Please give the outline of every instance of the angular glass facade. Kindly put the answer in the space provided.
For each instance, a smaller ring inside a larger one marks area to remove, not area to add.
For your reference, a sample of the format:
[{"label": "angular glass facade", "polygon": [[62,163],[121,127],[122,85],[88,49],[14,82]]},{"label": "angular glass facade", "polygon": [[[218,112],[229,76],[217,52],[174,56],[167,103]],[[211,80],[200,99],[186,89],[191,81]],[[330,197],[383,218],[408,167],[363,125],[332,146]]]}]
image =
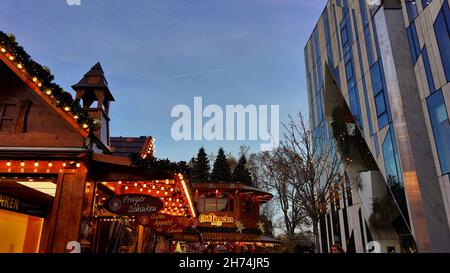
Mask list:
[{"label": "angular glass facade", "polygon": [[[399,125],[399,105],[407,105],[401,111],[413,111],[417,114],[423,114],[420,125],[410,123],[412,119],[404,119],[408,129],[418,125],[427,134],[428,140],[422,141],[429,151],[423,154],[427,161],[435,165],[437,174],[431,175],[435,181],[426,180],[429,184],[440,185],[436,176],[450,184],[450,127],[449,123],[450,85],[450,12],[448,0],[441,1],[421,0],[406,0],[389,2],[389,19],[382,0],[378,5],[365,0],[329,0],[305,48],[308,94],[312,129],[318,136],[327,130],[335,116],[330,116],[340,100],[348,113],[344,122],[356,124],[362,140],[369,150],[369,157],[374,160],[377,167],[373,169],[361,167],[355,172],[355,166],[346,166],[345,176],[351,177],[368,170],[379,172],[388,188],[388,192],[395,202],[398,212],[402,215],[392,222],[401,237],[414,229],[405,187],[412,179],[412,173],[417,176],[421,175],[404,168],[409,164],[404,145],[405,131]],[[354,235],[359,231],[353,230],[341,235],[339,242],[345,243],[345,239],[357,244],[348,247],[360,253],[357,238],[367,241],[373,234]],[[407,60],[404,70],[399,72],[395,61],[393,68],[391,59]],[[388,40],[392,36],[377,31],[387,32],[391,27],[397,36],[395,40]],[[423,146],[419,145],[410,145],[413,153],[421,153]],[[358,204],[349,205],[336,206],[349,215],[347,209]],[[354,165],[363,164],[364,159],[354,156]],[[425,8],[435,12],[435,19],[429,20],[430,12],[424,13]],[[415,100],[417,107],[411,108],[409,103],[401,100]],[[415,240],[410,236],[405,239],[407,245]],[[322,73],[328,69],[332,77],[327,77]],[[398,77],[412,77],[405,83]],[[336,221],[337,217],[331,217],[326,223]],[[404,73],[404,75],[396,75],[398,83],[392,73]],[[371,216],[363,214],[366,221]],[[331,243],[328,238],[321,243]],[[450,197],[442,202],[450,203]],[[322,251],[327,251],[326,246],[322,246]],[[411,58],[404,58],[405,52]],[[402,50],[401,54],[394,50]],[[391,20],[390,24],[383,21]]]}]

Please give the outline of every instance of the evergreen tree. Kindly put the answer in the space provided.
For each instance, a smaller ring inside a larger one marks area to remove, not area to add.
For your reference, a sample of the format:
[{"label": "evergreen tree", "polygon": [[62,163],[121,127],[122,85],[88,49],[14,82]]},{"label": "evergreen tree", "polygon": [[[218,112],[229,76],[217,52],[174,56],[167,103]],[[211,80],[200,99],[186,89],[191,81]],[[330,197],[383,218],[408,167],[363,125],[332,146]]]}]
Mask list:
[{"label": "evergreen tree", "polygon": [[215,161],[213,165],[213,168],[211,176],[211,181],[216,182],[231,182],[232,178],[232,176],[229,164],[223,148],[218,149],[218,154]]},{"label": "evergreen tree", "polygon": [[209,180],[209,173],[210,171],[209,160],[203,147],[201,147],[198,152],[197,157],[192,163],[193,163],[192,174],[192,182],[205,182]]},{"label": "evergreen tree", "polygon": [[235,182],[239,182],[243,183],[247,185],[252,185],[252,179],[249,171],[247,168],[247,162],[246,155],[242,154],[234,170],[233,175],[233,179]]}]

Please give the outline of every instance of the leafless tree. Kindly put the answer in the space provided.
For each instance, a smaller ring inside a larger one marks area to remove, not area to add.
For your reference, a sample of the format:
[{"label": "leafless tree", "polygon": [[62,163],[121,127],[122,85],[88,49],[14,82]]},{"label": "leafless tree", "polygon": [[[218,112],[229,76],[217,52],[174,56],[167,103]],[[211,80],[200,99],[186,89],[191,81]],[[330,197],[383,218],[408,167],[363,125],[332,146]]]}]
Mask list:
[{"label": "leafless tree", "polygon": [[296,231],[309,221],[312,227],[315,238],[316,248],[319,244],[319,236],[318,225],[321,215],[325,214],[328,203],[339,200],[339,188],[342,184],[341,168],[344,164],[337,151],[335,143],[322,132],[318,131],[313,133],[305,123],[303,116],[300,112],[295,119],[290,116],[287,123],[283,124],[284,132],[282,139],[278,148],[270,152],[263,152],[258,155],[259,183],[275,194],[276,199],[283,214],[284,226],[287,236],[294,236]]}]

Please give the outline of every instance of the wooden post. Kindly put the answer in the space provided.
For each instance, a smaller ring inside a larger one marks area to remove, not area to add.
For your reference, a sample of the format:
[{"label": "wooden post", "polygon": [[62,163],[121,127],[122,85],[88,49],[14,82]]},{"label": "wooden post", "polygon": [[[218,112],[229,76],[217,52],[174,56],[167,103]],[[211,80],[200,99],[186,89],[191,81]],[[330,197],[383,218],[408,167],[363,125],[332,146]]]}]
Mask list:
[{"label": "wooden post", "polygon": [[77,241],[79,237],[81,217],[82,217],[83,203],[85,192],[87,170],[83,165],[71,173],[64,172],[59,174],[57,184],[57,190],[52,209],[45,221],[43,236],[44,240],[40,248],[46,252],[52,252],[61,253],[65,252],[65,247],[68,241]]}]

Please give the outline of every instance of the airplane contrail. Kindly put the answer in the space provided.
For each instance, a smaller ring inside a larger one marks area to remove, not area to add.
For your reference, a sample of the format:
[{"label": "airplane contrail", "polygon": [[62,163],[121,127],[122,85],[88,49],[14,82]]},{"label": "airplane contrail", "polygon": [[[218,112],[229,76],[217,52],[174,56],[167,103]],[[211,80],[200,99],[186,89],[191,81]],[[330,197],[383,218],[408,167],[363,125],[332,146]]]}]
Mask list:
[{"label": "airplane contrail", "polygon": [[215,69],[203,71],[180,74],[172,75],[162,77],[156,79],[162,80],[160,79],[168,79],[181,78],[195,76],[207,74],[222,72],[226,71],[237,70],[243,69],[245,67],[231,67],[229,68]]}]

